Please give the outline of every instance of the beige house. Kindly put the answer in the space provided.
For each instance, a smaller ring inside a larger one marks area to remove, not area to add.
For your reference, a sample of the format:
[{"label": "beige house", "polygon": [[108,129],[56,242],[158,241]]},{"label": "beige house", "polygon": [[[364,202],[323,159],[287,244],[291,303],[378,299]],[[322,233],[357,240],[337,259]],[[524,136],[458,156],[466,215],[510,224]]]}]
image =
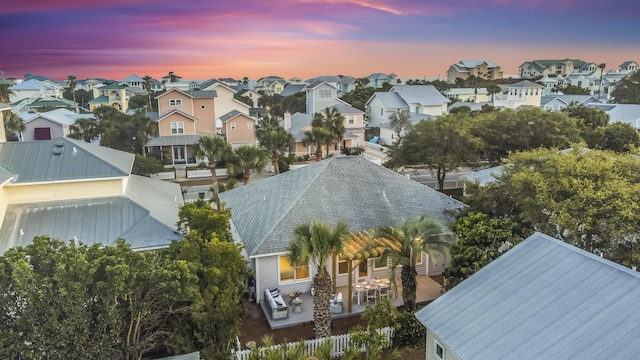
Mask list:
[{"label": "beige house", "polygon": [[128,99],[126,95],[126,87],[115,83],[95,88],[92,90],[94,98],[89,103],[90,111],[92,112],[97,108],[101,106],[110,106],[121,112],[126,113],[128,106]]},{"label": "beige house", "polygon": [[547,75],[560,75],[565,76],[580,68],[581,65],[585,63],[584,61],[576,59],[564,59],[562,60],[536,60],[524,62],[519,68],[519,74],[521,78],[532,78]]},{"label": "beige house", "polygon": [[147,250],[169,246],[172,240],[182,239],[175,226],[178,219],[178,208],[183,203],[179,185],[130,174],[134,159],[132,154],[63,137],[59,137],[48,141],[16,142],[0,143],[0,254],[10,248],[29,245],[36,236],[46,235],[63,240],[76,239],[86,244],[114,245],[118,238],[126,239],[136,250]]},{"label": "beige house", "polygon": [[496,95],[495,93],[493,107],[500,107],[516,109],[522,106],[536,107],[540,107],[544,86],[527,80],[524,80],[513,84],[499,85],[503,91]]},{"label": "beige house", "polygon": [[458,63],[451,65],[447,72],[447,82],[455,84],[457,79],[465,80],[471,76],[486,80],[494,80],[503,78],[503,72],[499,65],[487,60],[460,60]]},{"label": "beige house", "polygon": [[241,146],[256,146],[257,144],[255,133],[255,130],[257,119],[251,117],[236,110],[234,110],[224,115],[220,118],[222,125],[222,135],[224,135],[228,144],[235,148]]}]

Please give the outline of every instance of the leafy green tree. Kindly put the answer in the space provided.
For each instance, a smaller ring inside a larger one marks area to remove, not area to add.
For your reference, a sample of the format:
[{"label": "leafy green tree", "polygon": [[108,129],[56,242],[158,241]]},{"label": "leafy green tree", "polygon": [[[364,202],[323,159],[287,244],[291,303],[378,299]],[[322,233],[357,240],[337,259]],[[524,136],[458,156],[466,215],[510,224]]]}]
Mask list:
[{"label": "leafy green tree", "polygon": [[340,96],[340,99],[346,102],[355,108],[366,111],[366,103],[377,90],[373,87],[368,86],[369,82],[369,78],[361,78],[356,80],[356,87],[351,91]]},{"label": "leafy green tree", "polygon": [[289,132],[280,126],[276,117],[267,114],[258,120],[255,131],[260,147],[266,151],[276,174],[280,174],[279,160],[285,157],[290,150],[294,143],[294,138]]},{"label": "leafy green tree", "polygon": [[128,152],[134,152],[135,148],[134,140],[135,134],[135,130],[129,116],[118,111],[111,107],[106,106],[102,106],[94,109],[93,113],[99,126],[100,132],[100,145]]},{"label": "leafy green tree", "polygon": [[480,143],[479,139],[472,135],[469,130],[470,118],[464,114],[450,114],[438,117],[434,120],[421,121],[409,132],[404,136],[402,142],[388,151],[388,159],[384,166],[389,168],[412,167],[420,167],[434,169],[437,175],[439,189],[443,189],[446,174],[461,166],[475,163],[477,158],[475,154]]},{"label": "leafy green tree", "polygon": [[282,100],[282,106],[285,111],[289,111],[290,113],[294,113],[298,112],[303,113],[306,111],[306,92],[299,92],[298,93],[284,97]]},{"label": "leafy green tree", "polygon": [[133,110],[140,109],[144,109],[150,106],[148,101],[149,95],[146,95],[139,94],[132,96],[129,98],[128,107],[129,108]]},{"label": "leafy green tree", "polygon": [[[80,113],[88,113],[87,109],[85,108],[86,104],[93,99],[93,94],[91,91],[87,91],[83,89],[77,89],[72,93],[68,87],[63,93],[63,98],[73,101],[80,105]],[[75,95],[76,100],[73,99]]]},{"label": "leafy green tree", "polygon": [[218,195],[218,180],[216,172],[216,166],[218,161],[227,159],[232,150],[230,145],[226,141],[225,139],[219,136],[212,136],[208,135],[204,137],[201,137],[196,145],[196,155],[207,158],[208,163],[212,178],[212,187],[214,194],[214,200],[219,210],[220,206]]},{"label": "leafy green tree", "polygon": [[640,104],[640,71],[635,70],[635,72],[623,78],[616,82],[615,86],[611,92],[611,99],[613,103],[625,104]]},{"label": "leafy green tree", "polygon": [[[241,253],[241,245],[225,240],[229,227],[222,226],[213,230],[208,238],[194,232],[189,233],[182,241],[173,243],[167,251],[167,256],[175,261],[185,261],[191,275],[198,278],[198,291],[189,312],[177,313],[166,320],[172,326],[166,341],[167,346],[176,354],[199,351],[204,359],[227,359],[235,344],[244,310],[244,295],[249,271],[246,261]],[[218,213],[222,217],[226,217],[226,221],[218,221],[227,225],[231,216],[228,212]]]},{"label": "leafy green tree", "polygon": [[155,158],[151,157],[146,157],[142,155],[136,154],[134,162],[131,173],[137,175],[149,177],[162,171],[164,167],[161,161]]},{"label": "leafy green tree", "polygon": [[230,174],[242,174],[243,178],[243,184],[248,184],[251,175],[251,171],[262,172],[268,163],[269,159],[265,150],[257,147],[244,145],[246,146],[241,146],[233,150],[233,154],[228,164]]},{"label": "leafy green tree", "polygon": [[458,239],[451,249],[452,258],[451,262],[444,272],[445,282],[444,290],[449,290],[468,277],[475,273],[500,255],[509,248],[509,244],[514,245],[517,240],[512,231],[517,225],[507,219],[491,218],[486,214],[480,213],[471,213],[460,217],[449,226]]},{"label": "leafy green tree", "polygon": [[384,226],[374,230],[372,239],[381,238],[395,245],[389,246],[385,252],[390,258],[391,279],[395,281],[397,269],[401,267],[402,294],[405,311],[411,312],[415,309],[416,289],[417,284],[416,279],[417,274],[416,265],[420,259],[423,251],[428,253],[433,262],[437,253],[442,254],[447,260],[452,243],[451,237],[446,235],[448,231],[441,223],[427,216],[403,220],[397,227]]},{"label": "leafy green tree", "polygon": [[294,237],[288,245],[287,251],[290,262],[293,267],[312,263],[317,270],[313,278],[314,294],[313,308],[314,312],[314,326],[317,338],[329,337],[331,333],[331,325],[330,300],[333,289],[332,279],[327,269],[328,264],[333,255],[342,252],[349,227],[344,223],[340,222],[333,228],[314,220],[311,224],[301,224],[294,229]]},{"label": "leafy green tree", "polygon": [[392,128],[396,134],[396,137],[398,140],[401,139],[401,135],[412,129],[413,124],[411,122],[410,115],[408,111],[399,111],[401,112],[394,113],[389,116],[390,123]]},{"label": "leafy green tree", "polygon": [[72,94],[75,110],[76,114],[77,113],[79,112],[78,108],[78,104],[76,100],[76,95],[75,91],[77,84],[77,80],[75,75],[68,75],[67,77],[67,81],[68,87],[70,91]]},{"label": "leafy green tree", "polygon": [[70,132],[69,137],[87,142],[92,142],[100,137],[100,128],[98,123],[95,119],[91,118],[80,118],[75,121],[75,123],[69,126]]},{"label": "leafy green tree", "polygon": [[628,153],[637,150],[640,146],[640,139],[637,131],[631,124],[625,123],[618,122],[607,125],[604,129],[604,136],[605,142],[604,149],[614,151],[618,153]]},{"label": "leafy green tree", "polygon": [[194,232],[204,239],[210,239],[215,237],[223,241],[232,241],[230,231],[230,210],[223,207],[220,211],[212,209],[207,201],[199,199],[193,202],[187,202],[180,206],[177,225],[179,231],[186,235]]},{"label": "leafy green tree", "polygon": [[567,85],[565,86],[558,86],[554,87],[554,92],[559,93],[561,92],[565,95],[590,95],[590,93],[589,89],[586,89],[580,86],[574,85]]},{"label": "leafy green tree", "polygon": [[584,125],[588,128],[593,130],[599,127],[604,127],[608,125],[610,118],[608,114],[602,110],[597,108],[585,106],[574,102],[562,110],[562,112],[566,113],[572,118],[581,119]]},{"label": "leafy green tree", "polygon": [[253,101],[249,98],[245,96],[237,94],[234,94],[234,99],[235,99],[251,107],[253,107]]}]

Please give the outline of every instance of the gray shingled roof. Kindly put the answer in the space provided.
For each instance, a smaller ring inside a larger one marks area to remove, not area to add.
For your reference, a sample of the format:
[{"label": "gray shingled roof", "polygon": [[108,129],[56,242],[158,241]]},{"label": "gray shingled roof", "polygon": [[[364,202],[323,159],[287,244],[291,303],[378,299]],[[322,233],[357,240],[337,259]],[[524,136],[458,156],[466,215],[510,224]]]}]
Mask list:
[{"label": "gray shingled roof", "polygon": [[508,359],[532,360],[545,359],[638,359],[640,355],[640,342],[637,337],[640,321],[640,274],[632,270],[540,233],[536,233],[416,313],[416,317],[452,350],[461,360]]},{"label": "gray shingled roof", "polygon": [[[341,115],[348,114],[364,114],[364,112],[363,111],[352,106],[344,103],[337,103],[337,104],[326,107],[330,109],[335,108]],[[319,111],[323,114],[326,108]]]},{"label": "gray shingled roof", "polygon": [[250,118],[249,116],[235,109],[223,115],[218,119],[223,122],[223,123],[232,119],[238,116],[243,115]]},{"label": "gray shingled roof", "polygon": [[57,181],[62,180],[119,177],[129,175],[135,155],[124,152],[94,145],[82,141],[60,137],[46,141],[0,143],[0,163],[16,175],[14,181],[18,183],[45,181]]},{"label": "gray shingled roof", "polygon": [[305,84],[286,84],[284,88],[280,94],[280,95],[284,97],[294,95],[304,90],[307,85]]},{"label": "gray shingled roof", "polygon": [[395,225],[402,219],[427,214],[448,223],[453,220],[442,212],[466,206],[456,200],[358,156],[347,156],[328,159],[221,193],[219,198],[231,209],[233,225],[250,256],[264,255],[284,252],[291,238],[294,228],[302,223],[317,220],[333,225],[344,220],[353,232],[385,225]]},{"label": "gray shingled roof", "polygon": [[[148,249],[168,246],[172,240],[180,240],[183,236],[170,227],[152,217],[149,211],[140,205],[123,196],[111,197],[8,205],[0,233],[0,253],[4,253],[9,248],[29,245],[36,236],[46,235],[67,241],[75,237],[80,241],[89,245],[97,243],[105,245],[115,245],[115,241],[119,238],[127,240],[131,245],[133,249]],[[147,196],[156,196],[146,192]]]},{"label": "gray shingled roof", "polygon": [[[304,127],[309,125],[312,121],[312,115],[303,113],[297,112],[291,115],[291,127],[287,131],[292,134],[296,141],[301,141],[304,137],[304,133],[305,132],[301,131]],[[279,121],[282,126],[284,125],[284,121]]]},{"label": "gray shingled roof", "polygon": [[192,90],[190,91],[186,91],[186,93],[195,98],[213,98],[217,97],[217,92],[214,90],[206,91],[196,90]]}]

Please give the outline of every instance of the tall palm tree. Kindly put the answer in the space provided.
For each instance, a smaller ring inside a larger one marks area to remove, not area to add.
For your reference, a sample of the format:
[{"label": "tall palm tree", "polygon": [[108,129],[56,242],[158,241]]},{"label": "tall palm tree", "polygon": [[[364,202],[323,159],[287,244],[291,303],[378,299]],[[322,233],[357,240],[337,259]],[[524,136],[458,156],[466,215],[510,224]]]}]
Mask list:
[{"label": "tall palm tree", "polygon": [[0,84],[0,103],[3,103],[9,105],[11,104],[11,100],[10,97],[15,95],[15,92],[10,88],[10,84]]},{"label": "tall palm tree", "polygon": [[395,279],[397,268],[401,267],[402,296],[406,312],[411,312],[415,308],[416,292],[416,278],[417,274],[416,265],[423,251],[428,253],[432,260],[437,253],[442,253],[448,259],[452,242],[450,237],[444,235],[448,232],[444,226],[433,218],[424,216],[417,218],[413,218],[402,221],[397,227],[381,227],[374,230],[372,237],[384,239],[397,245],[389,248],[385,251],[391,260],[391,279]]},{"label": "tall palm tree", "polygon": [[304,132],[304,137],[302,141],[304,146],[314,146],[315,148],[316,161],[322,160],[322,149],[325,144],[331,143],[332,135],[328,129],[322,126],[314,126],[312,121],[312,129]]},{"label": "tall palm tree", "polygon": [[272,163],[272,165],[276,174],[280,174],[279,163],[279,159],[284,157],[289,152],[294,141],[293,135],[279,125],[276,117],[267,114],[258,120],[255,131],[260,147],[266,151]]},{"label": "tall palm tree", "polygon": [[75,112],[77,113],[79,112],[78,107],[78,105],[76,101],[76,95],[75,91],[77,83],[77,80],[75,75],[68,75],[67,80],[68,85],[69,89],[72,94],[73,102],[74,100]]},{"label": "tall palm tree", "polygon": [[[344,124],[344,116],[333,106],[330,111],[329,108],[325,108],[324,119],[324,125],[328,128],[331,133],[333,137],[334,142],[337,146],[337,149],[340,150],[342,141],[344,137],[346,130]],[[327,143],[327,155],[329,152],[329,145],[332,145]]]},{"label": "tall palm tree", "polygon": [[317,339],[330,336],[331,315],[330,310],[330,300],[333,289],[333,283],[327,268],[333,254],[343,251],[346,238],[349,232],[347,224],[340,222],[334,228],[314,220],[311,224],[302,224],[295,228],[294,237],[289,244],[287,250],[290,263],[294,267],[311,263],[318,269],[313,278],[314,294],[313,306],[314,312],[314,323]]},{"label": "tall palm tree", "polygon": [[248,86],[249,82],[249,81],[248,77],[244,76],[246,77],[243,77],[242,81],[242,85],[244,86]]},{"label": "tall palm tree", "polygon": [[229,168],[231,174],[242,173],[243,175],[243,184],[248,184],[252,170],[261,173],[269,160],[266,152],[263,150],[257,147],[245,145],[237,148],[234,151],[233,157],[229,164]]},{"label": "tall palm tree", "polygon": [[134,128],[135,136],[139,143],[141,148],[141,154],[146,158],[146,144],[149,138],[157,135],[158,131],[158,126],[155,121],[148,117],[141,111],[136,111],[136,113],[132,115],[132,121]]},{"label": "tall palm tree", "polygon": [[231,148],[224,138],[217,136],[212,136],[208,135],[208,136],[201,137],[196,145],[196,156],[206,157],[212,177],[212,190],[214,194],[213,198],[214,198],[217,208],[220,209],[220,202],[218,196],[219,190],[218,181],[216,173],[216,166],[218,161],[226,159],[231,152]]},{"label": "tall palm tree", "polygon": [[600,78],[598,92],[598,98],[599,100],[601,95],[602,89],[602,82],[604,71],[606,67],[606,63],[601,63],[597,66],[600,70]]},{"label": "tall palm tree", "polygon": [[152,86],[151,82],[152,78],[148,75],[143,76],[144,84],[144,88],[147,92],[148,96],[148,105],[150,110],[148,111],[153,111],[152,98],[151,100]]}]

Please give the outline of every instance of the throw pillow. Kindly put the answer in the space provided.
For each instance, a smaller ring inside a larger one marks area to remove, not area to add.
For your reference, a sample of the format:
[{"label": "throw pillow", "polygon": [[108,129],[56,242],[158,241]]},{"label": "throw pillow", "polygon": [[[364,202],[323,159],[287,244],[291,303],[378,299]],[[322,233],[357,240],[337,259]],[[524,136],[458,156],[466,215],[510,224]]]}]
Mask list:
[{"label": "throw pillow", "polygon": [[275,297],[279,296],[279,291],[277,288],[275,289],[270,290],[271,296],[275,298]]},{"label": "throw pillow", "polygon": [[275,301],[276,305],[279,306],[283,306],[283,303],[279,302],[280,301]]}]

